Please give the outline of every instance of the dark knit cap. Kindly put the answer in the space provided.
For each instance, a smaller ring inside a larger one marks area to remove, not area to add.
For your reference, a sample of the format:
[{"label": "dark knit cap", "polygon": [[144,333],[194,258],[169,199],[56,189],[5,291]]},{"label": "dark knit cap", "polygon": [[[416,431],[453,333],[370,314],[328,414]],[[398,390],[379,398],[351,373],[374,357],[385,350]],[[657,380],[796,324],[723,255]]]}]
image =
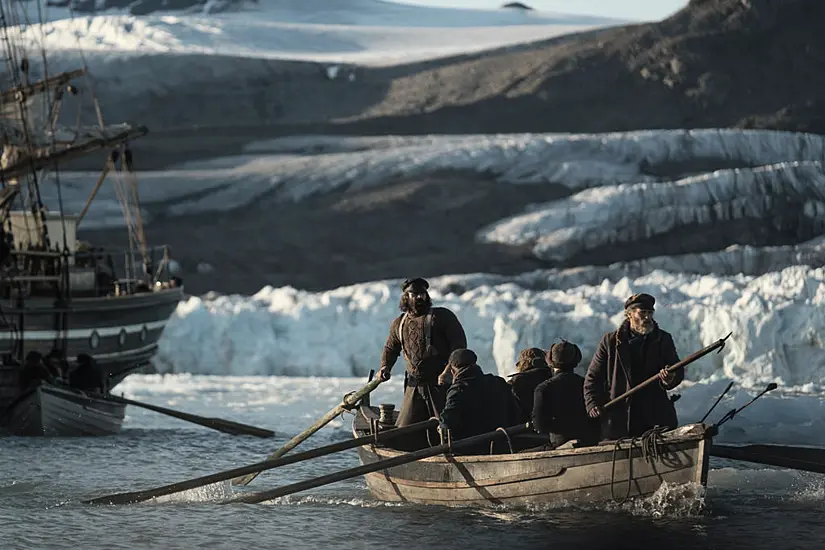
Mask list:
[{"label": "dark knit cap", "polygon": [[552,344],[546,355],[547,362],[550,366],[558,369],[569,370],[573,369],[578,365],[582,358],[582,354],[580,348],[576,345],[565,340],[561,340],[563,342]]},{"label": "dark knit cap", "polygon": [[422,278],[413,278],[411,279],[407,279],[403,282],[401,286],[402,292],[406,292],[409,288],[413,287],[422,288],[426,290],[429,286],[428,282]]},{"label": "dark knit cap", "polygon": [[469,366],[475,365],[477,361],[477,356],[473,351],[465,348],[453,350],[448,361],[451,366],[459,368]]},{"label": "dark knit cap", "polygon": [[635,294],[626,300],[624,307],[625,309],[634,308],[649,310],[654,310],[655,298],[649,294],[643,293]]}]

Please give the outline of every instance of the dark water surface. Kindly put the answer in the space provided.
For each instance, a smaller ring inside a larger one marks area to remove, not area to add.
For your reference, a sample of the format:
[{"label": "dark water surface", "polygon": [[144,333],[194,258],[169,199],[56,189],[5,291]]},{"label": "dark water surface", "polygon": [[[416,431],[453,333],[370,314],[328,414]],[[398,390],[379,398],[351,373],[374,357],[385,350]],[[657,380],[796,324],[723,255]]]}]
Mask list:
[{"label": "dark water surface", "polygon": [[[0,549],[59,548],[130,549],[149,548],[510,548],[775,548],[825,548],[825,477],[784,470],[750,469],[722,461],[712,462],[707,494],[694,487],[669,487],[645,501],[585,508],[507,509],[453,509],[377,502],[370,497],[361,477],[263,504],[216,504],[218,494],[188,493],[171,501],[123,506],[84,506],[82,499],[110,493],[149,488],[257,461],[339,402],[343,394],[364,383],[354,379],[301,378],[231,379],[220,377],[132,377],[122,386],[127,396],[200,414],[222,417],[275,429],[279,436],[270,440],[229,436],[131,407],[122,434],[103,438],[0,438]],[[263,473],[248,488],[261,490],[359,465],[353,450]],[[349,416],[337,420],[299,447],[305,449],[349,438]],[[379,389],[388,396],[399,390],[392,382]]]}]

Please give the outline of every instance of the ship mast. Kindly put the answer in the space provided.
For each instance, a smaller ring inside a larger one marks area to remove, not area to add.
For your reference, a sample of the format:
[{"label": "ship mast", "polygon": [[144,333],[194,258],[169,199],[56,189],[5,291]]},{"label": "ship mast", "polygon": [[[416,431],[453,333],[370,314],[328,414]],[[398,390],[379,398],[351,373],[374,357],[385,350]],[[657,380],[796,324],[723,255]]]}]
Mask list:
[{"label": "ship mast", "polygon": [[[0,278],[9,285],[17,285],[19,306],[25,293],[19,285],[47,283],[56,291],[55,307],[63,313],[56,316],[56,331],[64,336],[55,341],[55,349],[65,352],[69,306],[71,301],[70,266],[74,264],[74,236],[78,220],[82,218],[106,175],[114,168],[117,156],[121,158],[121,171],[125,166],[126,178],[117,170],[115,187],[128,229],[129,251],[126,276],[130,281],[134,263],[134,250],[137,246],[142,254],[145,274],[150,272],[147,247],[141,220],[136,178],[133,172],[128,142],[147,134],[146,127],[127,124],[105,125],[81,48],[82,68],[49,76],[45,43],[32,45],[33,31],[40,24],[40,34],[45,41],[41,1],[0,0],[0,35],[6,68],[5,81],[0,80],[0,136],[2,148],[0,159],[0,228],[7,224],[7,231],[0,230],[0,239],[12,234],[12,203],[19,199],[20,211],[14,213],[18,232],[26,235],[22,240],[14,236],[21,249],[11,251],[11,262],[0,265]],[[60,163],[104,149],[112,151],[99,180],[79,218],[68,220],[64,208],[59,173]],[[76,127],[69,128],[59,125],[65,92],[82,100],[84,91],[89,91],[97,118],[97,126],[82,126],[81,121],[82,106],[78,100]],[[60,226],[51,226],[56,242],[51,242],[46,208],[41,197],[41,184],[48,170],[56,186]],[[29,54],[36,52],[40,54],[42,65],[39,72],[31,66]],[[37,21],[31,22],[26,11],[34,3],[37,7]],[[71,83],[72,79],[85,77],[87,86],[80,90]],[[67,228],[72,233],[71,250]],[[29,224],[34,223],[34,232],[30,231]]]}]

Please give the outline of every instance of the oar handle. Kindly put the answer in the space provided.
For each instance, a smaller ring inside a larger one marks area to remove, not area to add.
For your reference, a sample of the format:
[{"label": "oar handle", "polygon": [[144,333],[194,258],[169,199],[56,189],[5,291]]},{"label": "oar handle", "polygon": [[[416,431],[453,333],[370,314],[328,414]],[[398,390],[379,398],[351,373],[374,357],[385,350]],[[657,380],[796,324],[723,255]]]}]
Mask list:
[{"label": "oar handle", "polygon": [[233,435],[250,435],[262,438],[269,438],[275,435],[274,431],[218,418],[210,417],[205,417],[137,401],[112,394],[93,394],[97,397],[107,400],[138,407],[153,411],[219,431]]},{"label": "oar handle", "polygon": [[[376,377],[363,387],[357,391],[346,394],[341,403],[329,411],[308,428],[291,439],[280,448],[266,457],[269,460],[279,458],[297,446],[345,411],[352,410],[359,402],[362,398],[370,393],[384,381],[380,377]],[[243,486],[247,485],[256,478],[259,472],[255,472],[232,480],[232,484],[236,486]]]},{"label": "oar handle", "polygon": [[[692,363],[715,350],[724,348],[726,341],[732,334],[732,332],[723,338],[718,340],[712,344],[686,357],[675,364],[666,368],[667,371],[671,373]],[[655,382],[659,379],[659,374],[657,373],[632,388],[623,394],[611,400],[601,408],[607,409],[626,399],[635,393]]]}]

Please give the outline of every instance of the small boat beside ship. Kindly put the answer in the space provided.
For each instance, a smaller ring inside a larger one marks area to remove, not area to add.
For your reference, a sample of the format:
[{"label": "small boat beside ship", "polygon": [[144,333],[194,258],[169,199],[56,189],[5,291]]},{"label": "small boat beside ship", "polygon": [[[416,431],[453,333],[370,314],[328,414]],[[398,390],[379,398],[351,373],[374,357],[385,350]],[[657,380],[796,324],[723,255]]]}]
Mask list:
[{"label": "small boat beside ship", "polygon": [[[24,20],[25,2],[2,0],[5,71],[0,72],[0,130],[2,134],[2,156],[0,160],[0,379],[0,411],[6,411],[0,425],[13,434],[40,435],[90,435],[116,432],[122,418],[122,409],[92,397],[80,398],[68,388],[42,386],[22,399],[19,375],[28,354],[56,355],[70,365],[82,354],[89,355],[113,387],[132,372],[149,364],[166,325],[184,294],[181,281],[170,274],[168,253],[159,261],[145,237],[130,142],[147,134],[147,127],[127,123],[105,124],[85,67],[65,72],[53,72],[41,44],[36,51],[9,38],[19,34],[7,22]],[[79,239],[78,230],[102,185],[110,174],[123,215],[124,252],[101,249]],[[67,213],[62,200],[60,168],[75,159],[95,154],[101,157],[102,170],[81,212]],[[84,121],[82,99],[95,101],[96,121]],[[43,190],[57,190],[56,197],[46,205]]]},{"label": "small boat beside ship", "polygon": [[41,436],[54,437],[77,436],[100,436],[111,435],[119,432],[125,415],[126,404],[109,400],[72,388],[48,384],[44,384],[29,390],[17,398],[6,411],[0,412],[0,421],[10,433],[19,436]]}]

